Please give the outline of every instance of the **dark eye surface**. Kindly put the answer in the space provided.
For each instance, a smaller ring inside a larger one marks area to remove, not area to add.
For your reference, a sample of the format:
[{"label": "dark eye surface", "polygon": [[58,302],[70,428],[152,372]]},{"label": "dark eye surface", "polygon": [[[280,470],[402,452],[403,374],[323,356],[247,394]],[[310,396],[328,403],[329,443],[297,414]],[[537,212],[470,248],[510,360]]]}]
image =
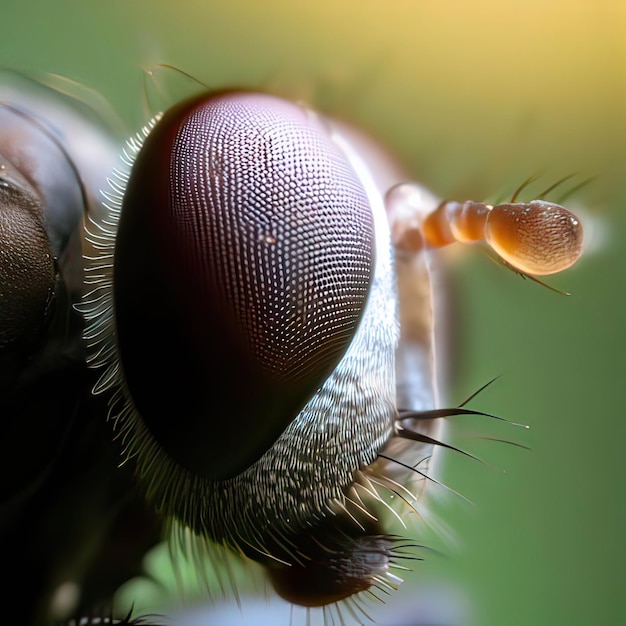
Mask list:
[{"label": "dark eye surface", "polygon": [[136,159],[124,197],[115,252],[115,305],[120,358],[128,390],[147,427],[169,455],[181,465],[205,477],[221,479],[237,474],[260,458],[334,368],[350,343],[361,316],[371,280],[373,249],[373,224],[368,198],[348,162],[316,121],[298,106],[267,95],[231,93],[193,100],[169,110],[150,134]]}]

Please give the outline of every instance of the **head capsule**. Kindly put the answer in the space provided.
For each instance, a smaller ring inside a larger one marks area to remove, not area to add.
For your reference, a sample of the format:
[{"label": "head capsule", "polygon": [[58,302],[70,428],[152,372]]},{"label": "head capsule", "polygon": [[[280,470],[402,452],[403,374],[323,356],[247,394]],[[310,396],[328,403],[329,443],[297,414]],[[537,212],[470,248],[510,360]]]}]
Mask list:
[{"label": "head capsule", "polygon": [[[399,333],[395,275],[383,191],[398,181],[397,174],[372,144],[350,129],[285,100],[264,94],[233,91],[199,95],[172,107],[129,142],[124,158],[126,169],[115,172],[119,193],[111,199],[111,212],[101,228],[91,230],[91,240],[106,242],[92,267],[105,268],[105,259],[113,259],[83,310],[90,323],[86,331],[93,363],[105,369],[95,391],[113,390],[112,414],[150,500],[174,521],[184,546],[189,528],[200,541],[222,543],[264,564],[279,592],[294,602],[317,606],[339,601],[383,580],[394,556],[393,542],[367,512],[350,510],[356,475],[373,464],[394,433],[397,414],[395,356]],[[432,406],[430,334],[407,325],[411,346],[404,351],[402,369],[413,369],[403,392],[415,408]],[[421,283],[410,299],[411,318],[428,327],[431,309],[424,265],[411,263],[405,283]],[[330,586],[324,579],[330,572],[337,577]],[[374,493],[377,489],[365,479],[365,489]]]}]

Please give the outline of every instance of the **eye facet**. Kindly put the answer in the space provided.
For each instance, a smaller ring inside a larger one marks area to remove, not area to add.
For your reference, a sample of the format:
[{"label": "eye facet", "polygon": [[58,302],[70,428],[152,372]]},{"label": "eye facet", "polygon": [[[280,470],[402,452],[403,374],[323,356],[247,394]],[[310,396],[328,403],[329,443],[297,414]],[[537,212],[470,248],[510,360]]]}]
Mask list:
[{"label": "eye facet", "polygon": [[302,108],[269,96],[246,93],[230,93],[191,100],[168,111],[153,129],[138,155],[125,192],[115,250],[114,294],[120,360],[129,392],[150,433],[176,462],[202,476],[218,480],[237,475],[261,457],[333,370],[349,344],[360,321],[371,279],[374,236],[371,212],[365,191],[338,148]]}]

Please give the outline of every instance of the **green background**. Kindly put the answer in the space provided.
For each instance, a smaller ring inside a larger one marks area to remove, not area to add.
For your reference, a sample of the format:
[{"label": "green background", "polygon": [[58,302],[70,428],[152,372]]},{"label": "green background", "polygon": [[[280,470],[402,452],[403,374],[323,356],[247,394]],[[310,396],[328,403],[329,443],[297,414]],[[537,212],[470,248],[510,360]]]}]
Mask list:
[{"label": "green background", "polygon": [[[120,115],[130,134],[144,123],[143,70],[160,61],[176,65],[213,87],[256,87],[299,98],[372,131],[405,162],[412,176],[446,198],[485,199],[508,194],[531,174],[543,174],[535,193],[563,176],[596,177],[571,200],[574,206],[584,206],[600,225],[599,245],[575,268],[548,282],[574,294],[568,299],[501,270],[470,249],[455,264],[457,335],[456,379],[449,397],[457,402],[495,375],[503,375],[472,406],[532,425],[529,434],[466,421],[454,441],[480,452],[488,466],[447,455],[446,481],[473,501],[476,506],[450,505],[447,522],[457,539],[446,560],[428,560],[410,582],[416,589],[443,578],[460,587],[470,600],[467,622],[479,626],[626,624],[622,579],[626,517],[624,480],[626,429],[624,418],[625,281],[626,187],[626,3],[609,0],[501,2],[421,2],[410,0],[216,2],[209,0],[147,1],[3,0],[0,24],[0,65],[62,74],[100,91]],[[530,452],[501,444],[469,441],[472,431],[519,440],[533,448]]]}]

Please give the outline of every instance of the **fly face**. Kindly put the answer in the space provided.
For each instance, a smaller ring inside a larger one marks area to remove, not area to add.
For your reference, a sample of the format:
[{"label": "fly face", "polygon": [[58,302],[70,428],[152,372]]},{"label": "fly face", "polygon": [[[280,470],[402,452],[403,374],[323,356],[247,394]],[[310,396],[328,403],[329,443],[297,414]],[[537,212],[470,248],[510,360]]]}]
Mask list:
[{"label": "fly face", "polygon": [[[129,143],[116,183],[108,192],[110,215],[104,228],[92,227],[87,238],[101,251],[86,270],[93,288],[83,304],[93,365],[104,370],[95,390],[112,392],[111,412],[150,502],[175,525],[179,544],[203,554],[203,542],[224,546],[263,565],[277,592],[289,601],[313,608],[344,601],[354,615],[359,613],[358,595],[396,587],[401,580],[392,572],[404,554],[384,523],[389,494],[415,507],[415,476],[426,477],[416,465],[440,444],[437,419],[470,409],[438,410],[435,326],[440,303],[427,250],[440,243],[424,225],[436,219],[452,229],[457,215],[440,217],[440,203],[419,185],[405,184],[390,158],[353,129],[286,101],[264,94],[237,91],[196,95],[158,116]],[[531,240],[541,243],[544,221],[533,218]],[[508,247],[516,249],[516,229],[507,229]]]},{"label": "fly face", "polygon": [[[539,205],[507,205],[498,213],[482,203],[441,203],[422,187],[409,182],[390,156],[355,129],[274,96],[242,91],[199,94],[166,110],[129,141],[118,166],[112,165],[113,143],[106,134],[75,133],[56,117],[56,103],[32,110],[10,95],[4,113],[15,118],[4,128],[5,186],[14,196],[5,202],[3,247],[19,250],[22,239],[28,244],[28,290],[23,291],[15,260],[4,268],[1,280],[11,288],[4,346],[39,336],[46,358],[31,361],[56,366],[35,370],[29,392],[65,381],[53,431],[59,443],[44,442],[25,465],[37,468],[46,490],[31,506],[6,508],[20,523],[53,499],[62,502],[51,514],[64,542],[79,528],[106,547],[115,542],[115,532],[100,526],[104,510],[136,528],[137,556],[94,589],[85,584],[79,610],[107,595],[136,570],[139,558],[159,535],[158,523],[135,502],[133,470],[149,503],[172,528],[173,541],[199,557],[219,547],[260,563],[279,596],[304,607],[344,607],[358,621],[366,616],[359,598],[396,588],[402,580],[394,573],[412,550],[390,530],[387,520],[417,508],[433,448],[443,447],[441,419],[471,409],[440,409],[439,384],[445,385],[446,352],[440,345],[439,327],[445,317],[445,298],[429,250],[464,238],[454,235],[467,216],[456,208],[471,207],[473,224],[508,265],[531,275],[538,265],[514,265],[520,257],[552,258],[541,232],[550,227],[549,246],[570,242],[563,256],[569,262],[579,253],[581,233],[575,218],[542,204],[523,231],[533,253],[512,228],[510,215]],[[14,140],[23,125],[41,135],[57,158],[49,160],[33,138]],[[116,469],[106,412],[122,445],[123,468]],[[51,413],[39,404],[28,409],[29,423]],[[76,524],[58,522],[70,509],[76,514]],[[93,145],[106,156],[92,166]],[[31,151],[17,158],[10,149],[20,145]],[[71,578],[80,582],[89,572],[77,568]],[[77,226],[86,211],[89,215],[84,234]],[[102,189],[104,203],[94,200],[94,189]],[[93,571],[108,561],[103,551]],[[69,460],[57,470],[56,457]],[[554,234],[553,223],[568,225]]]},{"label": "fly face", "polygon": [[263,564],[279,593],[295,602],[313,606],[332,603],[374,586],[398,582],[388,569],[396,556],[395,542],[362,501],[379,497],[376,485],[386,481],[376,464],[379,453],[396,434],[395,354],[399,333],[396,279],[387,219],[380,185],[344,129],[292,103],[264,94],[230,92],[202,95],[169,110],[128,149],[128,172],[116,172],[122,188],[117,198],[110,192],[111,217],[106,229],[91,230],[91,242],[100,247],[103,259],[114,258],[109,272],[97,258],[87,271],[98,275],[83,306],[95,365],[105,368],[97,390],[113,389],[112,412],[150,499],[160,511],[204,540],[222,544]]}]

